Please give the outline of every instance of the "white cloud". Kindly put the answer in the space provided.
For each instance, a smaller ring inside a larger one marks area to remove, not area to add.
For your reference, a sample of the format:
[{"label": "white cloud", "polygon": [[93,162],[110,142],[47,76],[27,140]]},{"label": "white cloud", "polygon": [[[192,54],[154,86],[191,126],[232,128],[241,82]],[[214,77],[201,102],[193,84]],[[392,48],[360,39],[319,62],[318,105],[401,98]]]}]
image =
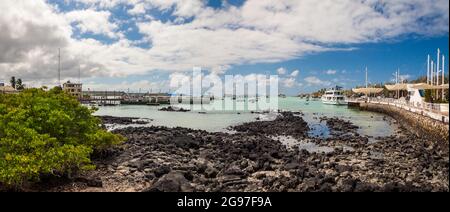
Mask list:
[{"label": "white cloud", "polygon": [[334,75],[338,72],[335,70],[327,70],[325,73],[328,75]]},{"label": "white cloud", "polygon": [[188,86],[190,87],[191,80],[191,76],[186,75],[182,73],[174,73],[169,76],[170,81],[169,86],[173,88],[175,88],[181,86]]},{"label": "white cloud", "polygon": [[287,71],[285,68],[281,67],[282,68],[277,69],[277,73],[280,75],[284,75],[288,72]]},{"label": "white cloud", "polygon": [[299,70],[296,70],[291,73],[291,77],[295,77],[294,78],[298,76],[300,72]]},{"label": "white cloud", "polygon": [[[82,3],[94,8],[107,9],[111,9],[119,5],[120,4],[127,2],[127,0],[67,0],[70,1]],[[137,2],[134,0],[130,0],[129,2],[133,4]]]},{"label": "white cloud", "polygon": [[[188,73],[177,73],[170,74],[169,79],[169,83],[171,90],[181,94],[190,94],[195,83],[201,83],[203,94],[212,94],[216,96],[222,96],[224,91],[227,94],[231,94],[235,91],[237,95],[252,94],[257,94],[256,89],[261,96],[264,92],[268,92],[267,88],[273,85],[278,86],[278,83],[281,82],[284,87],[292,87],[297,85],[296,79],[283,79],[280,81],[278,79],[269,77],[263,74],[253,73],[245,75],[239,75],[241,74],[226,76],[221,76],[215,73],[207,73],[209,74],[202,73],[194,76]],[[226,81],[227,77],[230,77],[230,81]],[[231,89],[234,85],[236,89]],[[196,84],[197,87],[200,84]],[[228,87],[228,90],[224,89]]]},{"label": "white cloud", "polygon": [[[321,0],[281,0],[277,1],[265,0],[247,0],[242,7],[228,6],[221,9],[207,8],[203,0],[71,0],[89,5],[89,9],[66,12],[58,11],[54,6],[43,0],[2,0],[0,7],[0,79],[13,75],[20,75],[35,79],[55,79],[57,67],[57,49],[61,47],[63,55],[63,77],[76,77],[79,64],[83,65],[83,74],[91,76],[125,76],[135,74],[144,74],[155,70],[176,72],[189,71],[196,65],[221,74],[235,65],[279,62],[301,57],[308,54],[334,50],[335,45],[344,44],[348,45],[382,41],[413,33],[422,36],[442,35],[448,33],[449,15],[449,2],[445,0],[409,0],[385,1]],[[144,34],[145,40],[151,44],[149,48],[140,48],[121,34],[120,24],[113,17],[113,9],[120,6],[130,7],[129,13],[138,16],[130,22],[135,22],[140,32]],[[96,34],[101,34],[116,39],[113,43],[107,44],[94,39],[82,39],[74,38],[75,29]],[[170,13],[177,19],[176,23],[158,20],[148,14],[148,9],[154,9]]]},{"label": "white cloud", "polygon": [[309,85],[307,86],[329,86],[331,83],[327,81],[324,81],[320,79],[319,78],[314,76],[309,76],[311,77],[307,77],[303,80]]},{"label": "white cloud", "polygon": [[284,87],[291,88],[295,87],[297,84],[298,86],[298,84],[294,78],[287,78],[283,80],[283,83]]},{"label": "white cloud", "polygon": [[403,75],[400,75],[400,79],[401,81],[405,81],[410,79],[413,77],[411,75],[407,74]]},{"label": "white cloud", "polygon": [[128,10],[128,13],[132,15],[136,15],[143,14],[146,12],[146,7],[144,3],[138,3],[134,5],[133,8]]},{"label": "white cloud", "polygon": [[66,19],[71,23],[74,23],[79,30],[83,33],[92,32],[90,33],[101,35],[105,35],[111,38],[117,38],[118,36],[115,31],[118,29],[118,25],[109,21],[111,14],[109,11],[97,11],[90,9],[87,10],[79,10],[70,12],[65,14]]},{"label": "white cloud", "polygon": [[[405,75],[400,75],[399,78],[400,82],[404,82],[409,80],[414,76],[407,74],[403,74]],[[395,76],[391,78],[392,83],[393,82],[396,82],[396,80]]]},{"label": "white cloud", "polygon": [[92,82],[92,81],[84,83],[83,87],[84,87],[85,90],[96,91],[122,91],[139,92],[169,92],[170,88],[167,85],[168,81],[157,81],[157,82],[146,80],[139,80],[141,81],[132,82],[124,81],[120,83],[108,83],[108,84],[96,82]]}]

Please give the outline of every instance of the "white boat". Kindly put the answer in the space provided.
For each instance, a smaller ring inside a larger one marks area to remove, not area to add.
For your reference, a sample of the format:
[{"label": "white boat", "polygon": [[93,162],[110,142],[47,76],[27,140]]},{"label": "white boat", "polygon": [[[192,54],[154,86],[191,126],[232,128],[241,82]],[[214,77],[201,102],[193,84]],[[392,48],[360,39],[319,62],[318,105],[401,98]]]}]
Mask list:
[{"label": "white boat", "polygon": [[91,102],[92,103],[85,103],[81,105],[84,106],[90,109],[98,109],[99,108],[99,104]]},{"label": "white boat", "polygon": [[341,87],[337,86],[336,87],[329,89],[328,89],[322,97],[322,101],[324,104],[335,105],[346,105],[348,104],[344,95],[343,96],[343,91]]}]

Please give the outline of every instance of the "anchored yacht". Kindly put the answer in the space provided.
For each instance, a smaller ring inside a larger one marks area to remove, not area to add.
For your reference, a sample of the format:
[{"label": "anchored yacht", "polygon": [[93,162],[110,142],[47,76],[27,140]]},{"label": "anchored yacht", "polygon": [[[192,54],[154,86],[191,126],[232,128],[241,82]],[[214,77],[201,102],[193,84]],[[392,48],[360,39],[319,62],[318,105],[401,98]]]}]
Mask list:
[{"label": "anchored yacht", "polygon": [[347,105],[347,102],[343,93],[342,87],[336,86],[336,87],[329,89],[328,89],[322,97],[322,101],[324,104],[337,105]]}]

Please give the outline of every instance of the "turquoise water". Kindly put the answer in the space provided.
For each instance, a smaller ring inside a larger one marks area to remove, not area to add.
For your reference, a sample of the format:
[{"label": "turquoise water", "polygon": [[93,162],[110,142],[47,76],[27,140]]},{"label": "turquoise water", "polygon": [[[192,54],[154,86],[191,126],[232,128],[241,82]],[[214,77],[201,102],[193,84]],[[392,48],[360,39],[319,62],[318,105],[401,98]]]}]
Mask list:
[{"label": "turquoise water", "polygon": [[[148,118],[153,119],[152,125],[172,127],[182,127],[212,131],[223,131],[230,126],[241,124],[247,122],[255,121],[258,117],[263,120],[276,117],[274,115],[266,114],[253,114],[249,111],[206,111],[206,114],[199,114],[199,111],[185,112],[168,112],[158,111],[162,106],[158,107],[154,106],[133,106],[123,105],[112,107],[100,107],[95,115],[105,115],[121,117],[129,117]],[[319,101],[308,101],[293,97],[280,98],[278,104],[280,110],[287,110],[295,112],[300,111],[304,113],[304,118],[314,130],[313,134],[327,136],[327,129],[324,123],[320,123],[318,118],[323,116],[334,117],[338,117],[346,120],[350,120],[355,124],[361,128],[359,133],[370,136],[389,136],[395,132],[395,127],[391,126],[389,122],[384,120],[384,115],[365,111],[350,109],[345,106],[324,105]],[[216,100],[211,104],[219,106],[225,103],[220,100]],[[189,108],[189,106],[183,106],[183,108]]]}]

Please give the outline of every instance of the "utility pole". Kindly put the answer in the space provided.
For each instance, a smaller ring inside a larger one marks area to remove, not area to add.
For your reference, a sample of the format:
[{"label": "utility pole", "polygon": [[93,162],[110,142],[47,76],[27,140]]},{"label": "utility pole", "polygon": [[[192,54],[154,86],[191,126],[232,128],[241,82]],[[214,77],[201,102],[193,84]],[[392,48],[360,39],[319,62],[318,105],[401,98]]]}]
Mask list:
[{"label": "utility pole", "polygon": [[439,85],[439,80],[440,64],[440,49],[438,48],[437,52],[437,56],[436,71],[436,85]]},{"label": "utility pole", "polygon": [[427,84],[430,84],[430,55],[428,55],[427,62]]},{"label": "utility pole", "polygon": [[[395,78],[395,85],[401,84],[400,71],[400,69],[398,69],[394,72]],[[400,92],[399,90],[396,90],[396,94],[397,98],[399,98]]]},{"label": "utility pole", "polygon": [[58,48],[58,86],[62,87],[61,86],[61,50],[62,49]]},{"label": "utility pole", "polygon": [[[442,85],[446,84],[445,83],[445,57],[446,56],[442,55]],[[442,88],[442,100],[445,100],[445,88]]]},{"label": "utility pole", "polygon": [[[398,67],[397,74],[397,83],[400,84],[401,84],[400,74],[400,70]],[[397,90],[397,98],[400,98],[400,90]]]},{"label": "utility pole", "polygon": [[394,73],[395,79],[395,84],[398,84],[398,71],[397,69]]},{"label": "utility pole", "polygon": [[368,88],[368,69],[366,65],[366,88]]},{"label": "utility pole", "polygon": [[431,61],[431,66],[430,75],[431,77],[430,76],[431,85],[434,85],[434,61]]},{"label": "utility pole", "polygon": [[81,84],[81,65],[79,65],[78,76],[78,83]]}]

